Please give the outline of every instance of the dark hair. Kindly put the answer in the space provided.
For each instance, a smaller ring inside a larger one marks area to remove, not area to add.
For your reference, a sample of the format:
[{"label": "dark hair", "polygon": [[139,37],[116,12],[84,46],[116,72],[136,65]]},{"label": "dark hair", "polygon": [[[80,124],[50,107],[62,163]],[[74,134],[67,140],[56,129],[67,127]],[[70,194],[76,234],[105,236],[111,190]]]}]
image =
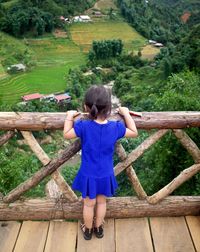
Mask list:
[{"label": "dark hair", "polygon": [[103,85],[92,85],[88,90],[85,95],[83,105],[85,104],[89,109],[89,117],[92,119],[96,119],[98,115],[106,118],[111,112],[111,93],[110,89],[105,88]]}]

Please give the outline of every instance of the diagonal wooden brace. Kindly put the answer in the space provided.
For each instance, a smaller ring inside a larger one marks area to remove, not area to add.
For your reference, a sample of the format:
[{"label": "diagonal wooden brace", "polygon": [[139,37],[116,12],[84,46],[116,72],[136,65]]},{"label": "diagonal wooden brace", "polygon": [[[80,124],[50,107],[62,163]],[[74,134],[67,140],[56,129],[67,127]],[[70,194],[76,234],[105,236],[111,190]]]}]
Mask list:
[{"label": "diagonal wooden brace", "polygon": [[156,142],[163,136],[168,132],[168,129],[164,129],[156,132],[150,136],[141,144],[135,149],[130,153],[128,154],[126,159],[121,162],[120,162],[116,165],[114,169],[115,173],[115,175],[117,175],[121,172],[128,167],[136,160],[152,145]]},{"label": "diagonal wooden brace", "polygon": [[[63,177],[60,173],[60,172],[56,170],[55,172],[51,174],[52,177],[55,182],[56,182],[57,186],[58,187],[53,186],[59,191],[55,194],[60,195],[62,194],[64,198],[68,199],[70,201],[74,201],[78,199],[78,198],[71,188],[67,183]],[[21,132],[27,143],[32,150],[36,155],[40,161],[41,161],[44,166],[48,164],[51,160],[38,143],[37,141],[31,132],[27,131],[21,131]],[[52,180],[48,182],[49,184],[49,186],[52,182]]]},{"label": "diagonal wooden brace", "polygon": [[157,192],[151,196],[147,198],[147,201],[151,204],[155,204],[159,202],[159,201],[163,199],[170,194],[177,188],[186,181],[190,179],[193,176],[200,171],[200,164],[195,164],[190,167],[184,170],[173,180],[167,185]]},{"label": "diagonal wooden brace", "polygon": [[1,146],[7,142],[8,142],[8,140],[14,136],[15,132],[13,131],[9,131],[4,134],[5,135],[0,136],[0,146]]},{"label": "diagonal wooden brace", "polygon": [[6,195],[3,199],[4,203],[9,203],[19,199],[20,196],[27,191],[37,185],[46,177],[51,174],[57,169],[64,163],[68,160],[81,149],[81,145],[80,140],[77,140],[70,145],[66,150],[63,150],[57,158],[51,161],[48,165],[44,166],[38,171],[30,178],[25,181],[18,186]]},{"label": "diagonal wooden brace", "polygon": [[173,132],[177,138],[185,148],[190,154],[192,156],[195,163],[200,163],[200,151],[198,147],[194,141],[189,137],[187,133],[182,130],[178,129],[174,129]]},{"label": "diagonal wooden brace", "polygon": [[[126,168],[126,173],[129,178],[130,181],[139,199],[144,199],[148,196],[147,195],[142,186],[135,172],[135,171],[131,165],[130,166]],[[117,142],[116,147],[116,152],[119,157],[122,161],[126,159],[127,155],[125,151],[125,150],[120,142]]]}]

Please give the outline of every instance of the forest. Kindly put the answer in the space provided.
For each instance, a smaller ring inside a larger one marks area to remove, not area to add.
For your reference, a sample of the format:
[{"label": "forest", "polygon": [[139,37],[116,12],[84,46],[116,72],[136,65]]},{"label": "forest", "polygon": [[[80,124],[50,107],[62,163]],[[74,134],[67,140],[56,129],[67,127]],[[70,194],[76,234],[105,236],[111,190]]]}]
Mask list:
[{"label": "forest", "polygon": [[[130,110],[141,111],[200,111],[200,101],[199,97],[200,89],[200,4],[198,0],[194,1],[184,0],[154,0],[150,1],[134,0],[117,0],[116,4],[122,17],[134,28],[148,40],[155,40],[164,44],[160,51],[153,60],[143,59],[141,49],[136,53],[124,51],[123,40],[113,40],[93,41],[91,50],[87,55],[87,64],[83,65],[78,68],[70,69],[66,81],[66,90],[72,95],[72,102],[63,107],[56,104],[48,105],[42,103],[32,102],[28,106],[16,105],[10,107],[1,104],[1,111],[11,110],[18,111],[65,111],[69,109],[79,109],[85,91],[90,85],[106,83],[114,81],[113,91],[120,100],[123,106],[127,106]],[[36,37],[44,32],[51,32],[58,24],[55,17],[59,15],[74,15],[93,5],[94,1],[55,1],[51,0],[41,1],[20,1],[5,10],[4,1],[0,1],[1,5],[0,18],[0,29],[18,38],[31,30]],[[134,165],[135,170],[143,186],[148,194],[152,194],[167,184],[185,168],[192,164],[193,160],[177,140],[172,133],[168,133],[161,141],[157,143],[138,160]],[[0,191],[6,193],[26,177],[38,169],[40,163],[31,155],[28,159],[24,153],[17,159],[13,147],[9,145],[2,148],[0,152]],[[173,193],[177,195],[200,195],[200,175],[197,174]],[[145,139],[149,133],[140,130],[138,139],[122,139],[121,142],[128,153]],[[119,188],[118,195],[133,195],[134,193],[125,174],[118,175]],[[199,145],[200,133],[198,128],[186,129],[187,134]],[[77,171],[77,166],[72,169],[64,170],[63,174],[70,184]],[[51,155],[62,146],[51,144],[45,150]],[[98,66],[111,69],[108,73],[98,70]],[[41,195],[41,189],[38,187],[31,195]],[[34,133],[38,138],[45,136],[48,132]],[[16,140],[21,137],[17,135],[15,139],[10,143],[16,148]],[[181,18],[185,13],[189,13],[189,17],[186,21]],[[20,170],[13,171],[14,166],[21,166]],[[93,75],[83,75],[89,71],[93,71]],[[25,152],[27,147],[23,146]],[[114,163],[118,161],[117,156]]]},{"label": "forest", "polygon": [[36,0],[20,0],[15,2],[10,6],[5,4],[9,1],[0,0],[0,30],[15,36],[17,37],[21,37],[28,32],[35,36],[41,35],[45,32],[50,32],[56,27],[62,26],[62,22],[57,18],[63,15],[67,17],[80,13],[94,4],[94,0],[81,1],[81,0],[76,1],[70,0]]}]

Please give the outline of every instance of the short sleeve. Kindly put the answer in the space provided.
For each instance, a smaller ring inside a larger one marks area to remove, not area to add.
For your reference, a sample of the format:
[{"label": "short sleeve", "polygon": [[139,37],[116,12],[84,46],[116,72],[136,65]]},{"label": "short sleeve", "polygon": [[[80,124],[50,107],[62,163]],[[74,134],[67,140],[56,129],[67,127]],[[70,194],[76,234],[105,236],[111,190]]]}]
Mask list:
[{"label": "short sleeve", "polygon": [[78,120],[74,122],[74,127],[73,125],[74,129],[75,133],[76,133],[77,137],[82,137],[83,127],[83,121],[80,119],[78,119]]},{"label": "short sleeve", "polygon": [[123,137],[124,137],[124,136],[126,132],[126,128],[125,124],[121,121],[117,121],[117,140]]}]

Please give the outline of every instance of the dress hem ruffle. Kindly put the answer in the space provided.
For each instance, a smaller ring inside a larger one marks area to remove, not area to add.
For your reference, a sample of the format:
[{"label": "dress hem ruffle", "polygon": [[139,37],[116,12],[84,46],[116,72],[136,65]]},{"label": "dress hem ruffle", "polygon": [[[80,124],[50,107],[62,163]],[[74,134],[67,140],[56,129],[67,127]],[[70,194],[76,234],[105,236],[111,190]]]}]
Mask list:
[{"label": "dress hem ruffle", "polygon": [[84,198],[88,197],[91,199],[97,198],[95,197],[100,194],[109,197],[113,196],[118,186],[114,173],[109,175],[105,177],[97,178],[99,177],[92,177],[84,175],[79,171],[74,180],[72,185],[72,189],[80,191],[82,194],[82,198]]}]

